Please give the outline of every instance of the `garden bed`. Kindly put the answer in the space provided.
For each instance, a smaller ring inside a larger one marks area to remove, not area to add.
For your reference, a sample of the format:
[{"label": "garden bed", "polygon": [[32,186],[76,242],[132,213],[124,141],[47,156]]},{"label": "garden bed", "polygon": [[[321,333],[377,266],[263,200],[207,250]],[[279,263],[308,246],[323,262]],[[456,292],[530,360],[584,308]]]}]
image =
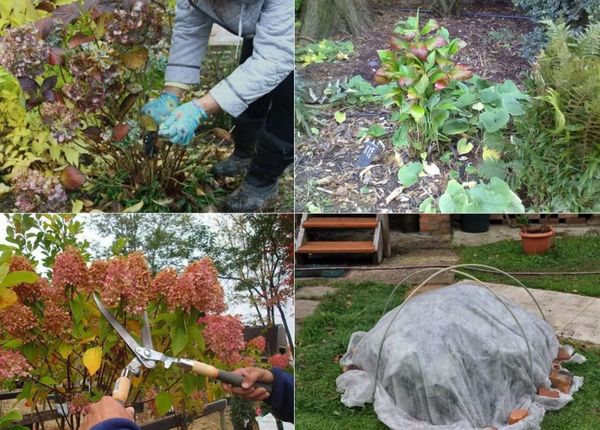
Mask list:
[{"label": "garden bed", "polygon": [[[394,150],[392,135],[396,126],[390,119],[393,111],[378,104],[365,105],[309,105],[315,108],[314,128],[319,130],[313,137],[301,133],[297,139],[296,178],[296,209],[300,211],[346,212],[360,211],[418,212],[420,204],[429,196],[436,198],[443,193],[452,175],[463,182],[473,181],[476,167],[483,161],[481,151],[473,151],[468,154],[458,154],[455,148],[442,161],[434,160],[439,173],[420,177],[416,185],[404,187],[397,180],[398,165],[406,164],[410,158],[405,150]],[[496,82],[511,80],[521,89],[531,67],[522,56],[523,37],[536,26],[531,20],[487,17],[464,16],[459,18],[446,17],[437,19],[440,25],[448,29],[450,36],[462,39],[468,44],[453,58],[456,62],[467,66],[474,74]],[[380,1],[374,3],[376,13],[373,31],[363,37],[352,38],[355,52],[344,62],[311,64],[298,70],[306,87],[310,87],[315,95],[320,95],[328,83],[358,75],[372,82],[380,63],[377,50],[388,48],[388,41],[395,25],[398,21],[414,15],[414,12],[400,11],[396,2]],[[368,128],[375,123],[382,125],[388,133],[376,139],[381,150],[367,169],[355,167],[364,144],[356,137],[361,128]],[[466,10],[466,14],[521,15],[519,11],[501,2],[486,5],[472,6]],[[337,111],[345,112],[347,118],[341,124],[334,119]],[[422,23],[431,17],[422,14]]]}]

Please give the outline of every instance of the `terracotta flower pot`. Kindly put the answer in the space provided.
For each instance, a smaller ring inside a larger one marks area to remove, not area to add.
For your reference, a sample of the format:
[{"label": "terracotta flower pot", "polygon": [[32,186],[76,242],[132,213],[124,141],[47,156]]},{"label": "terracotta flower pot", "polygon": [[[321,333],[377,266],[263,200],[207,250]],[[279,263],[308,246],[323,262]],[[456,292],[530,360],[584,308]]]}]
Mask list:
[{"label": "terracotta flower pot", "polygon": [[520,233],[522,248],[527,255],[542,254],[546,253],[552,245],[555,233],[551,226],[549,231],[541,232],[530,232],[521,230]]}]

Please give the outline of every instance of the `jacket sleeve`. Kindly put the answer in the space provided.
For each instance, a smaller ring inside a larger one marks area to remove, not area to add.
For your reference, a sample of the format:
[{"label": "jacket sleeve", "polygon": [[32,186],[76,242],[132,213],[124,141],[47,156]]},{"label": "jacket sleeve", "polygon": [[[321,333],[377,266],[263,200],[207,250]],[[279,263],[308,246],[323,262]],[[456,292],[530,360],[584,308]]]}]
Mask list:
[{"label": "jacket sleeve", "polygon": [[271,371],[274,377],[271,395],[265,402],[271,406],[273,415],[280,420],[293,423],[294,421],[294,377],[290,374],[285,372],[281,369],[277,368],[272,368]]},{"label": "jacket sleeve", "polygon": [[247,109],[248,105],[273,89],[287,77],[294,68],[294,9],[293,2],[289,0],[265,0],[256,28],[253,44],[253,54],[244,63],[239,66],[226,78],[209,91],[222,109],[234,117],[238,116]]},{"label": "jacket sleeve", "polygon": [[200,67],[207,48],[213,22],[210,16],[191,7],[188,0],[177,0],[175,20],[172,37],[169,58],[166,70],[165,81],[169,81],[187,84],[198,84],[200,79]]},{"label": "jacket sleeve", "polygon": [[101,422],[92,427],[91,430],[140,430],[139,426],[134,422],[134,421],[122,418],[113,418]]}]

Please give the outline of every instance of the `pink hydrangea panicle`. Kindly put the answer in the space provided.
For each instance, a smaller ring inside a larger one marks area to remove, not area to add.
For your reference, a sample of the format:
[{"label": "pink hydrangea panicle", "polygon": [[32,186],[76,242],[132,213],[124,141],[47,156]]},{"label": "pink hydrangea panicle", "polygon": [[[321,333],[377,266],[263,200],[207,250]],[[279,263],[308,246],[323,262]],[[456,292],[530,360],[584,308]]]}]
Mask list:
[{"label": "pink hydrangea panicle", "polygon": [[262,336],[257,336],[249,341],[247,345],[247,348],[255,348],[261,353],[265,352],[266,346],[266,341],[264,337]]},{"label": "pink hydrangea panicle", "polygon": [[143,254],[137,252],[125,257],[117,257],[110,260],[107,266],[103,289],[101,291],[102,299],[110,306],[115,306],[121,301],[125,302],[124,312],[136,314],[141,314],[146,308],[150,297],[151,277],[150,270]]},{"label": "pink hydrangea panicle", "polygon": [[64,288],[60,288],[52,284],[45,278],[39,278],[38,283],[40,286],[41,295],[45,304],[52,304],[58,306],[65,306],[68,300]]},{"label": "pink hydrangea panicle", "polygon": [[290,363],[290,359],[288,355],[286,354],[275,354],[269,358],[269,363],[271,366],[280,368],[284,369],[288,367]]},{"label": "pink hydrangea panicle", "polygon": [[70,247],[57,255],[55,261],[53,268],[53,276],[52,280],[54,285],[59,288],[75,287],[79,290],[85,291],[89,291],[88,269],[84,260],[79,250],[74,247]]},{"label": "pink hydrangea panicle", "polygon": [[47,303],[44,310],[43,317],[43,326],[45,333],[59,339],[68,340],[69,329],[72,325],[70,313],[63,307],[53,303]]},{"label": "pink hydrangea panicle", "polygon": [[241,359],[239,351],[244,349],[245,345],[243,333],[244,325],[238,318],[228,315],[206,315],[198,320],[199,323],[206,324],[203,334],[208,349],[216,355],[218,359],[227,364],[232,365],[238,363]]},{"label": "pink hydrangea panicle", "polygon": [[32,369],[31,367],[25,358],[20,352],[5,350],[0,348],[0,382],[22,377],[27,377]]},{"label": "pink hydrangea panicle", "polygon": [[213,313],[217,314],[225,311],[224,292],[218,278],[218,273],[211,259],[207,258],[203,258],[188,265],[179,278],[177,283],[172,285],[167,296],[167,303],[171,309],[182,308],[189,311],[190,308],[194,308],[199,311],[206,313]]},{"label": "pink hydrangea panicle", "polygon": [[[39,299],[41,290],[40,281],[32,283],[22,283],[13,287],[13,290],[18,296],[21,301],[28,304],[32,303]],[[27,258],[21,255],[12,255],[9,266],[9,273],[20,271],[35,272],[33,265]]]},{"label": "pink hydrangea panicle", "polygon": [[38,320],[29,307],[19,302],[0,310],[0,332],[4,331],[13,337],[26,342],[34,338],[32,330],[38,326]]},{"label": "pink hydrangea panicle", "polygon": [[168,299],[169,294],[170,290],[176,286],[178,281],[178,275],[176,270],[172,268],[166,268],[157,273],[152,282],[151,291],[151,296],[156,299],[163,297]]},{"label": "pink hydrangea panicle", "polygon": [[109,263],[107,260],[94,260],[88,270],[88,279],[90,291],[101,291],[104,287],[107,270]]}]

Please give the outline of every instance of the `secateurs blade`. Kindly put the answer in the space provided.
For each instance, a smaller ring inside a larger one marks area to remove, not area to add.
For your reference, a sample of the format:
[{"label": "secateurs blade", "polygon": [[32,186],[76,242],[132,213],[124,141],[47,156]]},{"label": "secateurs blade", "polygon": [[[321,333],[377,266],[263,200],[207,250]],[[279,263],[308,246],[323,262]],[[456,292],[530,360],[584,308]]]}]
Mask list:
[{"label": "secateurs blade", "polygon": [[[196,360],[171,357],[153,349],[152,339],[147,312],[143,313],[142,340],[142,346],[135,339],[114,317],[103,304],[97,294],[93,294],[94,300],[101,313],[116,331],[133,353],[134,357],[124,370],[115,385],[113,392],[113,398],[124,404],[128,397],[131,386],[130,374],[137,376],[141,373],[141,368],[153,369],[157,362],[162,362],[166,370],[175,365],[192,373],[218,380],[236,387],[241,387],[244,378],[240,375],[232,372],[221,370],[213,366]],[[271,384],[255,383],[254,388],[264,388],[269,394],[272,390]]]}]

